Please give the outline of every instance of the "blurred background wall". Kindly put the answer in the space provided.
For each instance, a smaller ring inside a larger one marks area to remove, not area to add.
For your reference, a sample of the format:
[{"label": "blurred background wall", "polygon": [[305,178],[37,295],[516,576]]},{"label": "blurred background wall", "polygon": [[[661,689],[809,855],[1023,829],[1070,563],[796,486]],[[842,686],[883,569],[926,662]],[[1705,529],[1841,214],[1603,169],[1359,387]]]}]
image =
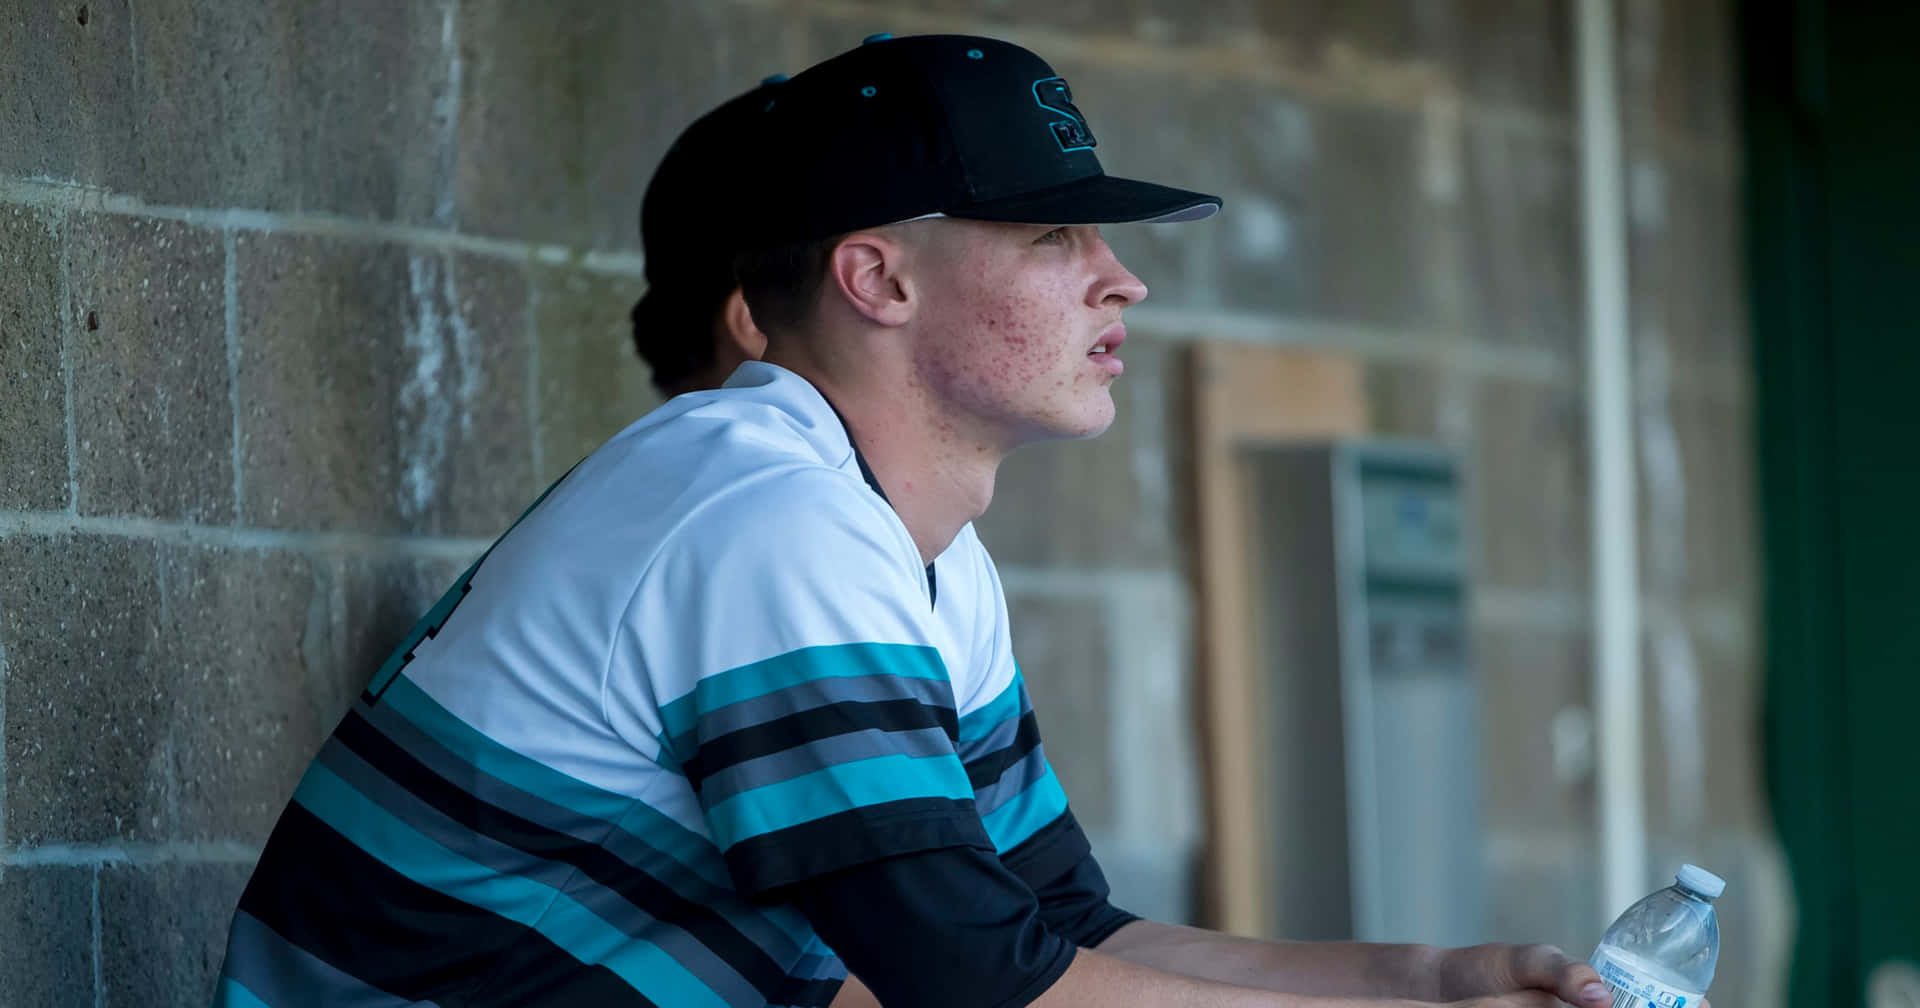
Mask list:
[{"label": "blurred background wall", "polygon": [[[3,0],[0,9],[0,1005],[203,1004],[231,909],[259,846],[307,759],[377,662],[443,587],[550,479],[655,402],[627,342],[625,311],[643,288],[635,220],[644,181],[672,136],[697,114],[773,72],[794,72],[875,32],[989,32],[1034,47],[1071,81],[1109,169],[1223,194],[1228,212],[1206,225],[1110,227],[1113,246],[1154,291],[1132,314],[1118,424],[1098,441],[1031,447],[1010,459],[981,532],[1000,563],[1049,751],[1126,907],[1172,919],[1194,919],[1206,797],[1193,678],[1196,624],[1187,346],[1197,341],[1302,346],[1347,354],[1362,368],[1371,431],[1438,441],[1463,459],[1473,538],[1472,650],[1481,692],[1489,938],[1554,942],[1584,956],[1616,911],[1599,900],[1578,153],[1570,5],[1546,0],[1174,0],[709,2]],[[1781,1005],[1790,902],[1762,793],[1757,727],[1761,680],[1750,364],[1743,287],[1733,18],[1725,0],[1619,0],[1640,527],[1650,868],[1656,876],[1692,859],[1729,878],[1718,1004]]]}]

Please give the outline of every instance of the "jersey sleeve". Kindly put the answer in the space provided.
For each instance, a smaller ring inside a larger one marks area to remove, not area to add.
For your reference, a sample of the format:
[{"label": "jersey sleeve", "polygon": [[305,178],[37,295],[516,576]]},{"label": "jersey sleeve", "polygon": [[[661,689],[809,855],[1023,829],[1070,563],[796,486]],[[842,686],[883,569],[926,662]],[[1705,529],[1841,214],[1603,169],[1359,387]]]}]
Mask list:
[{"label": "jersey sleeve", "polygon": [[934,638],[928,590],[910,538],[883,500],[838,471],[802,468],[738,488],[708,505],[677,530],[649,569],[628,613],[636,660],[632,669],[610,667],[605,697],[610,723],[627,731],[651,731],[662,760],[682,773],[739,889],[750,896],[886,857],[957,846],[993,849],[974,808],[974,792],[956,747],[959,725],[952,684]]},{"label": "jersey sleeve", "polygon": [[1085,948],[1095,945],[1136,917],[1111,905],[1107,881],[1050,765],[1022,672],[1013,657],[1010,624],[1004,592],[990,557],[982,549],[977,553],[980,622],[976,630],[978,661],[985,674],[960,721],[959,750],[976,796],[976,806],[1003,862],[1036,895],[1041,918],[1052,931]]},{"label": "jersey sleeve", "polygon": [[958,748],[975,795],[977,810],[997,851],[1005,856],[1068,811],[1067,797],[1048,762],[1022,673],[1014,659],[1006,599],[991,559],[981,547],[974,552],[977,622],[974,628],[975,676],[968,684],[959,721]]}]

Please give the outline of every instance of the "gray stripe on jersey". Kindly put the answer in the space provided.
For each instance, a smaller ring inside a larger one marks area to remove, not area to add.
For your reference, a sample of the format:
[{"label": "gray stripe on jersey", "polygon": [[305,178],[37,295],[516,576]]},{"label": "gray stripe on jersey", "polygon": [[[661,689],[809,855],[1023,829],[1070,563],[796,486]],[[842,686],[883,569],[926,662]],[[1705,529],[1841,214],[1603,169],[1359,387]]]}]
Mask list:
[{"label": "gray stripe on jersey", "polygon": [[325,1005],[340,1008],[435,1008],[435,1003],[405,999],[374,988],[290,942],[249,914],[239,911],[232,921],[223,975],[241,984],[269,1006]]},{"label": "gray stripe on jersey", "polygon": [[976,808],[979,814],[984,817],[1020,795],[1031,786],[1045,777],[1047,773],[1047,764],[1042,746],[1037,746],[1018,762],[1008,768],[997,781],[976,791]]},{"label": "gray stripe on jersey", "polygon": [[709,808],[740,793],[786,780],[825,768],[881,756],[933,757],[952,754],[952,742],[940,728],[924,728],[910,731],[888,731],[868,729],[822,739],[734,764],[707,777],[701,784],[701,800]]}]

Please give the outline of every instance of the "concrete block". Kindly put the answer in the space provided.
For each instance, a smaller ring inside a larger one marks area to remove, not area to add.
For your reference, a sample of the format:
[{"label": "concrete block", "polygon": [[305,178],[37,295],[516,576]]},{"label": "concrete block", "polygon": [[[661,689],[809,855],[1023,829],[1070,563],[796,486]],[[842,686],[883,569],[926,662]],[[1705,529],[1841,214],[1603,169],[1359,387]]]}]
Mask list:
[{"label": "concrete block", "polygon": [[1642,583],[1649,591],[1668,597],[1709,594],[1722,597],[1756,597],[1760,587],[1759,501],[1750,403],[1694,398],[1676,398],[1641,406],[1642,418],[1635,433],[1641,440],[1638,478]]},{"label": "concrete block", "polygon": [[640,279],[558,268],[535,268],[535,328],[540,381],[537,432],[541,487],[566,472],[573,464],[662,401],[650,383],[650,372],[633,348],[628,313],[646,287]]},{"label": "concrete block", "polygon": [[536,4],[483,0],[463,6],[458,27],[463,65],[455,187],[460,230],[598,249],[637,248],[640,199],[659,159],[682,129],[701,114],[773,73],[798,71],[785,56],[784,19],[747,5],[654,1],[613,6],[580,0]]},{"label": "concrete block", "polygon": [[1577,224],[1580,218],[1577,153],[1570,138],[1516,130],[1471,121],[1466,128],[1465,175],[1461,211],[1466,237],[1466,332],[1496,344],[1540,347],[1576,355],[1583,326],[1584,282]]},{"label": "concrete block", "polygon": [[1009,602],[1014,648],[1036,713],[1049,760],[1068,795],[1076,816],[1088,825],[1110,824],[1115,820],[1111,722],[1107,699],[1112,695],[1112,657],[1106,647],[1105,612],[1100,600],[1010,595]]},{"label": "concrete block", "polygon": [[62,360],[62,319],[59,284],[60,267],[58,226],[51,216],[33,209],[0,206],[0,392],[8,406],[0,412],[0,472],[0,508],[49,511],[64,509],[70,500],[66,433],[66,383]]},{"label": "concrete block", "polygon": [[1737,19],[1729,0],[1707,0],[1686,4],[1661,3],[1656,0],[1630,0],[1620,6],[1619,23],[1625,123],[1629,131],[1642,132],[1664,127],[1697,138],[1738,141]]},{"label": "concrete block", "polygon": [[1589,634],[1547,629],[1481,626],[1475,629],[1471,661],[1477,675],[1481,707],[1481,755],[1484,819],[1488,830],[1534,830],[1551,823],[1571,829],[1596,828],[1592,762],[1581,763],[1570,739],[1561,740],[1562,751],[1556,754],[1553,719],[1565,710],[1570,718],[1592,710],[1593,696]]},{"label": "concrete block", "polygon": [[1732,640],[1700,619],[1676,619],[1672,608],[1648,613],[1642,658],[1642,704],[1647,714],[1642,745],[1650,834],[1698,844],[1714,834],[1741,827],[1763,833],[1771,828],[1765,793],[1762,722],[1765,686],[1760,643],[1753,631]]},{"label": "concrete block", "polygon": [[1586,592],[1591,572],[1584,406],[1579,387],[1485,378],[1478,385],[1467,492],[1479,541],[1478,564],[1474,571],[1481,585],[1505,589]]},{"label": "concrete block", "polygon": [[100,869],[101,965],[102,1006],[199,1005],[210,1003],[222,962],[228,926],[251,869],[246,865],[174,863],[141,866],[113,864]]},{"label": "concrete block", "polygon": [[1066,61],[1057,62],[1099,139],[1102,163],[1109,171],[1221,195],[1229,211],[1207,222],[1160,226],[1118,225],[1104,229],[1118,252],[1147,281],[1156,307],[1222,308],[1378,325],[1411,326],[1429,322],[1440,282],[1423,254],[1436,221],[1422,193],[1418,113],[1402,108],[1312,101],[1273,84],[1182,76]]},{"label": "concrete block", "polygon": [[169,620],[160,606],[154,546],[120,538],[17,536],[0,541],[0,608],[8,668],[5,740],[8,776],[6,842],[23,847],[62,843],[154,842],[168,836],[172,819],[165,674],[156,657],[162,653]]},{"label": "concrete block", "polygon": [[326,637],[330,665],[317,671],[315,688],[330,696],[335,721],[340,716],[411,629],[471,563],[474,557],[447,558],[384,555],[376,556],[348,556],[326,566],[325,572],[332,598]]},{"label": "concrete block", "polygon": [[229,524],[234,518],[233,427],[226,334],[223,241],[218,234],[182,224],[127,216],[75,215],[68,220],[68,244],[78,508],[82,514],[128,515],[212,524]]},{"label": "concrete block", "polygon": [[1520,0],[1467,0],[1453,5],[1453,16],[1437,15],[1433,6],[1422,8],[1423,50],[1437,50],[1456,78],[1465,81],[1465,91],[1478,101],[1498,107],[1522,107],[1560,123],[1570,121],[1575,114],[1572,86],[1576,53],[1570,5]]},{"label": "concrete block", "polygon": [[0,175],[58,180],[122,190],[137,178],[133,69],[127,58],[133,33],[129,0],[91,0],[87,3],[47,3],[15,5],[0,19],[0,137]]},{"label": "concrete block", "polygon": [[276,527],[401,531],[490,537],[502,531],[535,492],[528,428],[523,279],[518,267],[487,259],[324,238],[246,234],[238,238],[239,401],[244,521]]},{"label": "concrete block", "polygon": [[24,1006],[90,1005],[94,1003],[93,911],[94,867],[22,867],[0,867],[0,945],[0,1004]]},{"label": "concrete block", "polygon": [[1679,389],[1730,379],[1745,385],[1751,381],[1751,337],[1745,292],[1742,193],[1737,171],[1689,161],[1685,155],[1636,144],[1628,157],[1631,320],[1636,342],[1663,341],[1663,359],[1672,371],[1669,381]]},{"label": "concrete block", "polygon": [[448,185],[455,156],[455,98],[451,89],[454,50],[448,37],[451,14],[447,4],[287,4],[224,6],[175,1],[140,5],[135,54],[139,111],[140,194],[153,203],[195,206],[233,206],[446,224],[452,215]]},{"label": "concrete block", "polygon": [[172,618],[164,650],[172,772],[178,793],[177,841],[262,843],[305,767],[345,708],[322,675],[329,599],[309,560],[298,554],[165,546],[159,556],[161,598]]},{"label": "concrete block", "polygon": [[[1150,43],[1209,46],[1209,71],[1249,77],[1277,65],[1339,81],[1364,81],[1404,93],[1420,85],[1502,106],[1518,106],[1561,117],[1569,115],[1570,26],[1563,6],[1522,0],[1466,0],[1444,4],[1410,3],[1404,0],[1325,0],[1279,4],[1254,0],[1227,0],[1209,5],[1205,17],[1194,17],[1191,7],[1177,0],[1137,0],[1125,5],[1089,2],[1049,5],[1044,13],[1018,8],[1023,25],[1036,18],[1086,33],[1115,34]],[[997,24],[1016,8],[1008,2],[984,4]],[[952,0],[946,6],[957,8],[984,6]]]},{"label": "concrete block", "polygon": [[1127,371],[1112,387],[1117,419],[1105,433],[1089,441],[1058,441],[1030,444],[1015,451],[1000,467],[993,504],[977,522],[978,532],[1000,566],[1084,569],[1156,569],[1177,562],[1187,514],[1186,482],[1176,479],[1176,467],[1183,468],[1185,413],[1176,409],[1185,388],[1176,348],[1131,335],[1120,353]]},{"label": "concrete block", "polygon": [[1369,432],[1380,436],[1430,438],[1440,434],[1444,376],[1431,365],[1382,362],[1376,360],[1365,362],[1363,375]]}]

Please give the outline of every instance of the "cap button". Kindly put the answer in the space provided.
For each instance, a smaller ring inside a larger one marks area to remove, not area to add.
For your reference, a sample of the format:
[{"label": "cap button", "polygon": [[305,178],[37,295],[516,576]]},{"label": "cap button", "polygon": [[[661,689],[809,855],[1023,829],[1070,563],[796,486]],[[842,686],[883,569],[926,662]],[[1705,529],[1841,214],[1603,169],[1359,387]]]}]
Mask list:
[{"label": "cap button", "polygon": [[890,40],[894,37],[888,32],[879,32],[868,36],[864,38],[862,44],[871,44]]},{"label": "cap button", "polygon": [[770,86],[786,82],[790,77],[783,73],[775,73],[762,79],[761,86]]}]

